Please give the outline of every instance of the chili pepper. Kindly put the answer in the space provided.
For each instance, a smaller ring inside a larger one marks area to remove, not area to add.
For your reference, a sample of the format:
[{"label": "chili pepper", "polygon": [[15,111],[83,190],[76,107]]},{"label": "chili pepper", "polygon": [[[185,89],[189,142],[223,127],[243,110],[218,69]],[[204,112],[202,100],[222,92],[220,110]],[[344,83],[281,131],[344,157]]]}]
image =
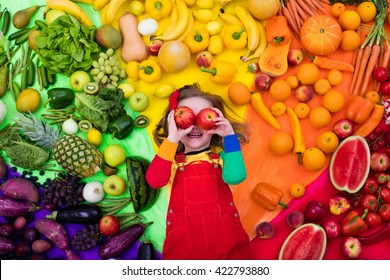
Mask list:
[{"label": "chili pepper", "polygon": [[373,233],[369,235],[363,236],[358,236],[356,237],[361,243],[365,245],[377,243],[382,241],[390,237],[390,222],[388,222],[385,226]]},{"label": "chili pepper", "polygon": [[127,137],[133,129],[134,127],[134,122],[130,115],[123,115],[114,118],[110,121],[107,127],[108,132],[112,134],[112,138],[123,139]]},{"label": "chili pepper", "polygon": [[266,39],[269,44],[277,45],[281,45],[289,43],[291,40],[291,33],[289,28],[288,27],[287,19],[283,16],[274,16],[268,19],[267,18],[266,27]]},{"label": "chili pepper", "polygon": [[70,105],[71,105],[74,100],[75,96],[74,92],[71,89],[67,88],[52,88],[47,91],[48,97],[48,98],[44,104],[44,108],[49,103],[52,109],[62,109]]},{"label": "chili pepper", "polygon": [[267,107],[265,104],[261,93],[257,92],[256,93],[252,93],[251,96],[250,102],[253,107],[258,114],[269,124],[274,128],[281,131],[281,127],[278,121]]},{"label": "chili pepper", "polygon": [[211,73],[212,74],[210,77],[211,82],[218,84],[227,84],[231,83],[234,79],[237,72],[237,66],[234,64],[228,61],[224,61],[220,60],[221,61],[212,61],[212,62],[209,68],[204,67],[200,67],[200,70],[207,73]]},{"label": "chili pepper", "polygon": [[273,211],[275,210],[277,205],[279,205],[285,208],[288,208],[288,205],[282,202],[281,199],[282,198],[284,193],[279,189],[270,184],[263,182],[261,182],[256,185],[256,187],[252,190],[251,195],[255,202],[265,209],[269,211]]},{"label": "chili pepper", "polygon": [[135,81],[139,80],[139,70],[138,68],[140,63],[136,61],[129,61],[127,64],[126,69],[126,73],[128,77],[129,78],[135,82]]},{"label": "chili pepper", "polygon": [[209,37],[210,37],[209,33],[206,29],[202,28],[195,28],[188,34],[184,40],[184,42],[190,50],[191,54],[195,54],[200,52],[204,50],[208,47],[209,43]]},{"label": "chili pepper", "polygon": [[354,67],[352,64],[342,60],[331,59],[327,57],[323,56],[318,56],[318,55],[313,57],[309,56],[313,64],[317,66],[322,69],[326,69],[330,70],[335,69],[342,71],[350,72],[354,72]]},{"label": "chili pepper", "polygon": [[335,195],[331,197],[329,201],[329,208],[330,212],[334,215],[340,215],[344,213],[350,209],[351,207],[349,199],[341,195]]},{"label": "chili pepper", "polygon": [[361,216],[360,216],[356,210],[352,210],[342,219],[341,224],[341,231],[344,235],[351,236],[358,235],[365,231],[368,227],[364,219],[368,213],[368,209],[365,209],[365,210]]},{"label": "chili pepper", "polygon": [[225,27],[223,33],[223,37],[222,37],[225,47],[236,51],[242,50],[246,47],[247,43],[247,34],[242,26],[233,24]]},{"label": "chili pepper", "polygon": [[148,240],[142,240],[140,246],[138,250],[137,256],[137,260],[153,260],[157,259],[155,257],[154,247],[152,243]]},{"label": "chili pepper", "polygon": [[152,60],[144,60],[139,64],[138,69],[138,74],[139,76],[144,82],[149,83],[154,83],[159,81],[161,77],[161,68],[159,64]]},{"label": "chili pepper", "polygon": [[374,108],[367,120],[359,127],[355,130],[354,135],[359,135],[363,137],[365,137],[369,135],[379,124],[382,119],[385,109],[383,105],[375,104]]},{"label": "chili pepper", "polygon": [[346,118],[351,120],[358,124],[361,124],[365,122],[369,117],[375,106],[375,103],[363,96],[358,95],[354,95],[351,99],[348,104],[345,112],[345,116]]},{"label": "chili pepper", "polygon": [[301,158],[303,154],[306,150],[306,146],[304,138],[299,119],[291,107],[287,107],[287,112],[292,130],[292,135],[294,142],[294,146],[293,150],[294,152],[298,157],[298,164],[302,164]]},{"label": "chili pepper", "polygon": [[145,12],[153,18],[157,20],[168,17],[170,15],[172,8],[172,4],[170,0],[146,0],[145,3]]}]

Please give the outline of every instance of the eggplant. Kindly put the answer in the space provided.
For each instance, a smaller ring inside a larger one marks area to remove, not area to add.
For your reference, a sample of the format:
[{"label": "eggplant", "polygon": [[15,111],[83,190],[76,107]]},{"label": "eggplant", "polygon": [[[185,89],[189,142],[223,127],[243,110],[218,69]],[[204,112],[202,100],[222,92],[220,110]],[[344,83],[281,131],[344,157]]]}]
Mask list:
[{"label": "eggplant", "polygon": [[22,178],[15,178],[17,177],[6,180],[1,186],[0,189],[3,191],[4,195],[11,199],[20,200],[24,200],[29,201],[33,203],[38,204],[39,200],[39,192],[37,187],[30,181],[26,179]]},{"label": "eggplant", "polygon": [[149,241],[141,241],[140,247],[139,247],[137,255],[137,260],[155,260],[155,253],[153,244]]},{"label": "eggplant", "polygon": [[0,254],[3,254],[11,252],[14,250],[15,250],[16,247],[13,241],[10,239],[9,238],[0,236]]},{"label": "eggplant", "polygon": [[89,224],[95,224],[99,222],[102,217],[102,212],[100,208],[96,205],[84,204],[77,205],[71,205],[53,212],[51,214],[46,216],[47,219],[51,219],[57,222],[62,223],[66,223]]},{"label": "eggplant", "polygon": [[0,216],[13,217],[17,217],[22,216],[33,213],[40,208],[41,207],[39,207],[33,203],[28,201],[19,201],[15,200],[5,197],[0,196]]}]

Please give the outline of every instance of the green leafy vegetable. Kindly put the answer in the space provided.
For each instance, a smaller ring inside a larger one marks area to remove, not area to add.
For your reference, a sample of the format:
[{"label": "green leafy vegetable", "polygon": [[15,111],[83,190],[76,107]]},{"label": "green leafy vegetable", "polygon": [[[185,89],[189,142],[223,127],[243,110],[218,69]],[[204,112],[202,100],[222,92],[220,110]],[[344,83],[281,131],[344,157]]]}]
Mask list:
[{"label": "green leafy vegetable", "polygon": [[73,16],[68,14],[59,17],[45,28],[41,30],[39,35],[35,38],[35,42],[39,50],[39,54],[42,62],[49,70],[52,73],[61,73],[69,77],[75,70],[89,70],[92,64],[92,62],[98,55],[100,51],[100,47],[95,41],[95,34],[96,28],[93,26],[87,26],[78,22]]}]

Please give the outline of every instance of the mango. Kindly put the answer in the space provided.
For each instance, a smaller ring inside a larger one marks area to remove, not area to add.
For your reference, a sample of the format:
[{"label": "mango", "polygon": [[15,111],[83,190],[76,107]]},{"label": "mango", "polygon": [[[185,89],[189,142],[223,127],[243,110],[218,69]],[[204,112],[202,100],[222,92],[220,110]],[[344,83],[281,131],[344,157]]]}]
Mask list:
[{"label": "mango", "polygon": [[109,25],[103,25],[96,30],[95,41],[101,46],[108,49],[108,48],[117,49],[122,46],[122,36],[120,32],[115,28]]}]

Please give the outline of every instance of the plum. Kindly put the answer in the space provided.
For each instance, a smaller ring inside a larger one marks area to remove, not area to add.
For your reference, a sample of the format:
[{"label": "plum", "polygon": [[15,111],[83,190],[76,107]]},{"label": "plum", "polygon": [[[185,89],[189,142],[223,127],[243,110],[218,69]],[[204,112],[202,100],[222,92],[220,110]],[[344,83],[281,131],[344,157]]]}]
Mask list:
[{"label": "plum", "polygon": [[264,239],[272,237],[274,233],[274,229],[272,224],[266,221],[259,223],[256,227],[256,231],[257,237]]},{"label": "plum", "polygon": [[298,227],[304,223],[305,216],[304,215],[301,211],[297,210],[292,210],[287,216],[286,221],[289,227],[290,227],[293,229],[294,229]]}]

